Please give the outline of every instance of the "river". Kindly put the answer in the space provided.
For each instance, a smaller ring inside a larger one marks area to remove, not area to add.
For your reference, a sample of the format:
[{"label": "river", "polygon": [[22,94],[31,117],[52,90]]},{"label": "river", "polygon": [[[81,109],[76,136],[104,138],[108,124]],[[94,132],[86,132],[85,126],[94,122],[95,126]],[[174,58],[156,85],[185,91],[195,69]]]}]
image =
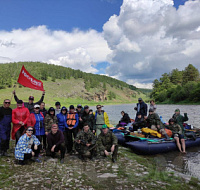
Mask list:
[{"label": "river", "polygon": [[[188,149],[186,154],[179,153],[178,151],[175,151],[164,154],[160,154],[152,156],[156,163],[160,165],[165,166],[166,169],[170,171],[174,171],[176,174],[185,178],[190,178],[191,176],[196,177],[200,180],[200,147],[194,147]],[[179,108],[181,113],[181,114],[186,113],[188,114],[189,121],[187,122],[195,127],[200,128],[200,115],[199,113],[200,109],[200,105],[157,105],[157,109],[156,112],[161,116],[162,116],[164,121],[166,122],[171,118],[174,113],[175,109]],[[120,105],[108,105],[104,106],[104,110],[108,113],[109,119],[111,124],[117,124],[121,117],[121,111],[124,111],[129,114],[130,117],[134,119],[135,117],[136,112],[133,108],[137,105],[135,104],[124,104]],[[92,106],[91,109],[96,110],[94,106]]]}]

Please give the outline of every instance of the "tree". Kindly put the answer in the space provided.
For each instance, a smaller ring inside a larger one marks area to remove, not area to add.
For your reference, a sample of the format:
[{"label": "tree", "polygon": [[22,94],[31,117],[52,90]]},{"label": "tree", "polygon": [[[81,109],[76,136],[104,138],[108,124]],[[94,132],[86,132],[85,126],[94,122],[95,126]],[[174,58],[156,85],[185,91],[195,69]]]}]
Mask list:
[{"label": "tree", "polygon": [[173,69],[171,73],[169,74],[171,82],[174,84],[182,84],[183,76],[183,72],[178,70],[179,69]]},{"label": "tree", "polygon": [[196,68],[191,64],[189,64],[185,69],[183,72],[183,83],[187,83],[189,81],[198,81],[199,79],[199,72],[197,68]]}]

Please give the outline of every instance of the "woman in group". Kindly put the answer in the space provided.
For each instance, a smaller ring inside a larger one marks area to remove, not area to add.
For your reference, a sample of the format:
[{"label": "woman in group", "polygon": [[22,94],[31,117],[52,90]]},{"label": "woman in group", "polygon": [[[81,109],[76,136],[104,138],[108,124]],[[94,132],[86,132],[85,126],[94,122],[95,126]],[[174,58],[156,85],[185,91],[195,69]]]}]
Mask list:
[{"label": "woman in group", "polygon": [[[166,127],[171,130],[173,134],[172,136],[175,140],[178,148],[180,152],[185,153],[186,153],[185,148],[185,140],[183,135],[182,134],[182,130],[180,126],[181,125],[175,124],[175,122],[173,118],[172,117],[169,121],[169,125]],[[181,145],[180,143],[181,141]]]},{"label": "woman in group", "polygon": [[66,107],[64,105],[61,109],[61,112],[58,114],[57,115],[58,124],[59,130],[63,132],[65,141],[65,145],[67,148],[67,139],[66,135],[67,137],[65,129],[67,125],[67,111],[68,111]]},{"label": "woman in group", "polygon": [[150,105],[149,109],[153,109],[154,111],[155,112],[156,112],[157,106],[158,105],[156,105],[154,100],[152,100],[150,101]]},{"label": "woman in group", "polygon": [[58,124],[58,121],[56,116],[55,115],[55,109],[52,107],[50,107],[48,111],[48,114],[46,116],[44,121],[45,125],[45,133],[47,136],[49,132],[50,134],[52,124],[54,123]]},{"label": "woman in group", "polygon": [[29,119],[28,117],[27,125],[30,126],[34,126],[35,132],[36,137],[38,138],[40,142],[43,142],[43,148],[45,151],[46,147],[46,139],[44,123],[44,117],[42,113],[41,111],[40,113],[40,107],[37,103],[35,106],[34,104],[34,112],[30,114]]},{"label": "woman in group", "polygon": [[58,126],[60,131],[64,132],[65,130],[67,118],[67,108],[64,106],[63,106],[60,113],[58,115],[57,113]]},{"label": "woman in group", "polygon": [[127,125],[128,123],[132,123],[131,122],[129,115],[123,111],[121,111],[122,118],[121,119],[119,122],[119,125]]},{"label": "woman in group", "polygon": [[28,119],[30,114],[28,108],[24,107],[23,101],[22,100],[18,100],[17,103],[17,109],[16,107],[13,111],[12,109],[12,121],[13,125],[12,132],[12,139],[15,140],[16,138],[16,145],[19,139],[22,135],[27,126],[27,121]]},{"label": "woman in group", "polygon": [[34,134],[33,136],[34,128],[35,127],[28,127],[25,134],[21,136],[16,146],[15,151],[15,157],[19,162],[20,165],[24,165],[26,160],[28,160],[34,157],[34,161],[41,163],[39,162],[41,162],[38,158],[41,147],[40,142]]}]

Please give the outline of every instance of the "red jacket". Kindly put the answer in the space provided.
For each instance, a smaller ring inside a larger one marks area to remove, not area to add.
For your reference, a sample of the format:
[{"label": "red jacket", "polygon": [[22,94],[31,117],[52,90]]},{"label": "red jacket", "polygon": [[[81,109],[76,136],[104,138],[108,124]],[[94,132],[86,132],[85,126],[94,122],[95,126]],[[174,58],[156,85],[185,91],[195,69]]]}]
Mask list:
[{"label": "red jacket", "polygon": [[[31,113],[28,118],[27,122],[27,126],[31,126],[34,127],[36,123],[36,121],[34,113]],[[44,116],[41,111],[40,113],[44,119]]]},{"label": "red jacket", "polygon": [[15,140],[15,133],[20,129],[21,125],[19,123],[21,120],[24,124],[25,129],[27,125],[28,116],[29,118],[30,113],[28,109],[24,107],[17,107],[16,109],[12,110],[12,121],[13,125],[12,134],[12,139]]}]

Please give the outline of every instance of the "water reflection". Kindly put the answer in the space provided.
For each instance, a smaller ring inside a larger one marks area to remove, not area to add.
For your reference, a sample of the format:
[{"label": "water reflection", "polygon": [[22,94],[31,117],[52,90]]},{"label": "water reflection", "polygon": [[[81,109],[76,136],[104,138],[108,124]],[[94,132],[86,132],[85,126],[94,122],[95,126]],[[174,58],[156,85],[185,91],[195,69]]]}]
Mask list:
[{"label": "water reflection", "polygon": [[[172,170],[184,175],[188,176],[188,175],[196,177],[200,179],[200,162],[199,164],[200,156],[200,147],[194,147],[187,150],[187,154],[183,154],[177,151],[175,151],[168,153],[160,155],[157,155],[153,156],[153,157],[158,165],[158,166],[162,166],[168,168],[166,169]],[[172,116],[174,112],[175,109],[179,108],[181,112],[181,114],[185,113],[189,114],[188,115],[189,120],[188,123],[196,127],[200,128],[200,119],[199,115],[200,105],[157,105],[157,111],[156,111],[159,115],[163,117],[163,120],[167,122]],[[122,105],[108,105],[104,106],[104,110],[108,113],[109,119],[111,124],[117,124],[121,117],[121,114],[120,114],[122,110],[128,113],[131,118],[135,118],[136,110],[135,112],[134,108],[137,104],[124,104]],[[94,106],[90,107],[94,110],[96,110],[96,109]]]}]

